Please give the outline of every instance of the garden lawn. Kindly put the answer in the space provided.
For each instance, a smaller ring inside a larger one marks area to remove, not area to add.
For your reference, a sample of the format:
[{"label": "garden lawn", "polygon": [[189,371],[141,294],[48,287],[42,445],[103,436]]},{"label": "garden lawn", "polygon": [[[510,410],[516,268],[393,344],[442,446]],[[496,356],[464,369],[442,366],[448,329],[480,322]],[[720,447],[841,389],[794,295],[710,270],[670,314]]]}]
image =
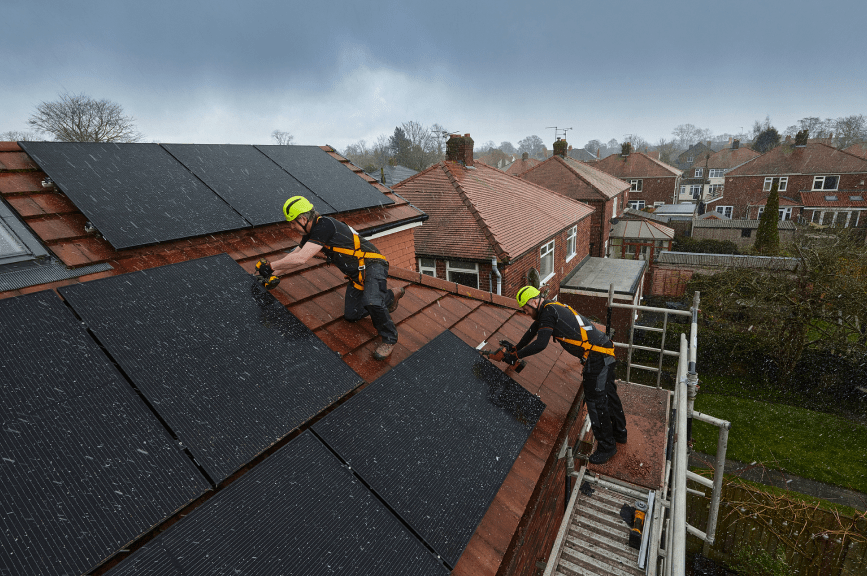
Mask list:
[{"label": "garden lawn", "polygon": [[[757,461],[771,468],[780,468],[795,475],[867,493],[867,428],[836,416],[781,404],[775,404],[729,396],[699,393],[695,401],[695,410],[732,422],[726,457],[748,463]],[[715,455],[717,444],[717,428],[694,420],[693,435],[696,450]]]}]

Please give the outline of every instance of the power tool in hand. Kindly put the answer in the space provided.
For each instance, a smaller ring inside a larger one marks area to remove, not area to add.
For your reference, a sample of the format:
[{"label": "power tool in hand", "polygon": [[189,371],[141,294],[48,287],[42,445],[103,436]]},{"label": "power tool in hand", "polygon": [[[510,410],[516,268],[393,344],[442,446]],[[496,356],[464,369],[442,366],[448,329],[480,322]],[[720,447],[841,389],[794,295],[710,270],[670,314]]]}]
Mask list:
[{"label": "power tool in hand", "polygon": [[[490,360],[493,361],[507,362],[506,356],[515,354],[516,350],[515,346],[506,340],[500,340],[500,347],[494,351],[484,350],[480,352]],[[516,372],[521,372],[526,365],[526,361],[515,358],[513,362],[509,364]]]},{"label": "power tool in hand", "polygon": [[274,275],[273,270],[268,260],[263,258],[258,261],[255,266],[256,272],[254,276],[259,283],[267,289],[272,289],[279,285],[280,280],[278,276]]}]

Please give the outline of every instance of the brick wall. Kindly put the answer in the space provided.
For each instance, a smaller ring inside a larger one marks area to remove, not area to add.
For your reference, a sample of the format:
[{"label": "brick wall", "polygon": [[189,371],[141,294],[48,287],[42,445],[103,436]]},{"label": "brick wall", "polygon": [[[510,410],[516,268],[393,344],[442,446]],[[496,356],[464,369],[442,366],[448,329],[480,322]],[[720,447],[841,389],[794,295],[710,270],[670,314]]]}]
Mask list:
[{"label": "brick wall", "polygon": [[[769,195],[769,191],[763,191],[765,176],[727,176],[725,177],[724,196],[711,205],[733,206],[732,218],[757,218],[758,210],[757,205],[764,202]],[[813,184],[813,175],[788,175],[787,189],[779,194],[800,201],[799,191],[811,191]],[[865,180],[865,174],[841,174],[837,190],[844,190],[865,189],[861,182]],[[800,212],[800,207],[793,207],[792,219],[796,219]],[[835,194],[831,190],[828,194]]]},{"label": "brick wall", "polygon": [[388,259],[390,268],[396,267],[403,268],[408,270],[417,271],[415,255],[414,228],[401,231],[373,239],[372,242],[383,255]]},{"label": "brick wall", "polygon": [[546,463],[540,480],[528,506],[525,516],[517,530],[498,574],[505,576],[538,576],[544,571],[536,566],[537,562],[546,562],[550,553],[565,512],[566,501],[566,458],[558,459],[559,449],[568,435],[570,445],[576,445],[581,426],[579,417],[583,394],[583,390],[578,396],[565,420],[556,444],[557,449],[553,450]]},{"label": "brick wall", "polygon": [[[677,185],[677,178],[673,176],[672,177],[656,178],[642,178],[642,192],[630,192],[629,200],[644,200],[647,207],[651,207],[657,202],[663,202],[666,204],[672,204]],[[624,177],[623,179],[627,181],[631,178]]]},{"label": "brick wall", "polygon": [[649,296],[679,297],[684,296],[687,284],[694,274],[693,270],[674,268],[666,268],[655,266],[651,268],[651,283],[649,291]]}]

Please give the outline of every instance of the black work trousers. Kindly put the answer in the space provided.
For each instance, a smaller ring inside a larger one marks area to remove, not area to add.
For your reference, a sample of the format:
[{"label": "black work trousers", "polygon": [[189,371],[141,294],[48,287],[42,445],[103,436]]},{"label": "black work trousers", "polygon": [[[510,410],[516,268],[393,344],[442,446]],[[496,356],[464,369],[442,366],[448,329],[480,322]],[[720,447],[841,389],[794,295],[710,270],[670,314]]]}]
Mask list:
[{"label": "black work trousers", "polygon": [[398,334],[387,307],[394,301],[394,293],[387,288],[388,264],[379,260],[375,260],[366,266],[364,277],[364,290],[358,290],[351,281],[346,288],[344,317],[347,321],[354,322],[370,315],[373,325],[385,343],[395,343],[398,339]]},{"label": "black work trousers", "polygon": [[594,436],[597,441],[597,451],[602,452],[609,452],[614,450],[616,446],[616,439],[625,438],[627,434],[625,416],[615,383],[615,368],[616,362],[613,357],[599,353],[591,352],[584,369],[583,377],[585,400]]}]

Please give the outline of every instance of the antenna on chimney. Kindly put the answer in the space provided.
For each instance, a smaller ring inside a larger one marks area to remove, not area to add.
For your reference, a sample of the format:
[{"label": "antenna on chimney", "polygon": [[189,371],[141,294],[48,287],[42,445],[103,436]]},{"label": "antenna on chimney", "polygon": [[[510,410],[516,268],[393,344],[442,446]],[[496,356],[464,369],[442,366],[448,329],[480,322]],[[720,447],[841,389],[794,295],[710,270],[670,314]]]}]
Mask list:
[{"label": "antenna on chimney", "polygon": [[[555,129],[555,142],[562,137],[565,141],[566,137],[566,132],[569,130],[573,130],[573,128],[560,128],[556,127],[546,127],[546,129]],[[562,133],[562,136],[559,135]]]}]

